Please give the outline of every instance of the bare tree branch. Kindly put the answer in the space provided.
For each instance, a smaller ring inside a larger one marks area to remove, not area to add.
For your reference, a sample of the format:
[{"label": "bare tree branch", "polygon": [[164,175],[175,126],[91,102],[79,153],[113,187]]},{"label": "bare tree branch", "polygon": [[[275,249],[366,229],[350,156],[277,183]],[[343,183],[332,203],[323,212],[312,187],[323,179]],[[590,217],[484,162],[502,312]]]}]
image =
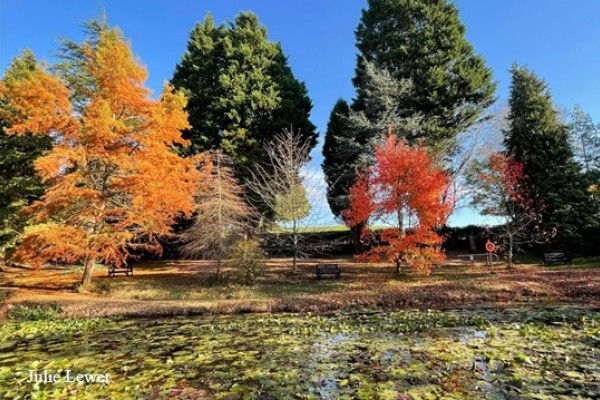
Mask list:
[{"label": "bare tree branch", "polygon": [[192,226],[181,235],[186,244],[181,248],[186,257],[195,258],[199,257],[217,260],[217,276],[219,276],[222,263],[230,254],[231,248],[235,242],[245,237],[255,223],[257,212],[245,202],[242,188],[236,181],[230,166],[232,161],[221,152],[217,151],[212,153],[211,163],[202,167],[209,169],[208,178],[196,197],[196,203],[195,218]]}]

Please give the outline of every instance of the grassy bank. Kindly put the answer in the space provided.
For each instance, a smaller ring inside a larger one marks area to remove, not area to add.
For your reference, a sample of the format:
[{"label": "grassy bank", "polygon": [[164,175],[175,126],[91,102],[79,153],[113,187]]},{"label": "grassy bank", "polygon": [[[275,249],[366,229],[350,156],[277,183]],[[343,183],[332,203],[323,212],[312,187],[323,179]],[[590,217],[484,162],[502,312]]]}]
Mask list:
[{"label": "grassy bank", "polygon": [[[12,293],[6,302],[6,309],[25,304],[30,306],[55,305],[63,317],[149,316],[199,314],[229,314],[255,312],[325,312],[355,307],[443,309],[486,305],[507,307],[515,304],[540,305],[557,303],[596,304],[600,303],[600,270],[594,260],[570,266],[543,267],[531,264],[521,265],[511,270],[500,267],[494,271],[482,265],[466,266],[452,260],[429,276],[412,273],[396,276],[391,265],[370,265],[355,263],[350,259],[324,260],[310,260],[302,263],[298,272],[291,275],[289,259],[271,259],[265,272],[254,285],[246,286],[235,283],[236,271],[226,268],[223,280],[214,282],[214,266],[207,262],[160,262],[135,265],[133,277],[107,278],[105,270],[98,269],[93,284],[84,291],[76,289],[81,273],[78,269],[26,271],[22,269],[5,270],[1,287]],[[315,263],[332,261],[340,264],[343,270],[341,280],[329,279],[317,281],[314,274]]]}]

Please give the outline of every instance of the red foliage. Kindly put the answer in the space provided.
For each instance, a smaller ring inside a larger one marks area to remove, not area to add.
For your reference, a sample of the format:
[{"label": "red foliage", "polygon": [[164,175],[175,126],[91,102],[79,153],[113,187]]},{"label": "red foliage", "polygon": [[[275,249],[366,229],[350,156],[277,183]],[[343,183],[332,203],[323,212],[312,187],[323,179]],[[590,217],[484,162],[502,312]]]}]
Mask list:
[{"label": "red foliage", "polygon": [[539,225],[541,219],[540,214],[544,207],[543,203],[535,196],[535,192],[528,186],[527,177],[524,172],[523,164],[515,161],[500,153],[494,153],[484,162],[476,165],[476,179],[472,182],[475,189],[473,199],[474,204],[478,206],[484,214],[497,216],[505,220],[497,233],[507,254],[509,266],[512,266],[512,257],[514,250],[518,249],[519,245],[535,242],[544,242],[556,234],[555,230],[548,232],[541,231]]},{"label": "red foliage", "polygon": [[351,187],[349,192],[350,200],[350,209],[344,213],[344,221],[348,227],[363,226],[367,225],[373,211],[373,204],[371,200],[371,196],[369,190],[369,175],[363,175],[358,178],[356,183]]},{"label": "red foliage", "polygon": [[[526,185],[527,177],[524,172],[524,168],[523,164],[513,160],[499,153],[493,153],[489,159],[490,170],[488,174],[482,172],[478,177],[491,185],[496,185],[501,186],[507,201],[514,202],[523,209],[527,209],[534,206],[535,198]],[[502,209],[498,210],[488,209],[489,214],[497,214],[507,213],[506,206],[499,202],[495,204]]]},{"label": "red foliage", "polygon": [[[431,265],[445,258],[440,249],[442,239],[433,229],[445,222],[449,208],[442,199],[447,177],[443,170],[436,165],[423,147],[410,147],[392,134],[387,136],[383,142],[375,151],[375,163],[368,173],[361,176],[350,191],[350,206],[345,215],[345,221],[350,226],[367,225],[373,221],[384,222],[390,218],[394,219],[394,228],[384,230],[379,234],[382,244],[377,244],[361,257],[370,261],[394,261],[399,269],[402,262],[416,269],[429,272]],[[363,238],[374,237],[372,233],[365,229]]]}]

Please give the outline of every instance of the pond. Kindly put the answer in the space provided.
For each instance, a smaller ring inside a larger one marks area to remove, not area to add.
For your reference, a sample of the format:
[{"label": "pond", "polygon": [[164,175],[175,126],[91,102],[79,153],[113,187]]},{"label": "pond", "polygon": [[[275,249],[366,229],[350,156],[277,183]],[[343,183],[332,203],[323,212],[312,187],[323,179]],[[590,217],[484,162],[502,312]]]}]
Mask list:
[{"label": "pond", "polygon": [[[65,399],[203,399],[528,399],[598,399],[600,395],[600,312],[570,307],[531,310],[429,311],[380,312],[376,310],[360,310],[323,316],[290,314],[194,317],[147,320],[60,320],[4,323],[0,328],[0,398]],[[108,374],[109,383],[67,383],[67,369],[72,374]],[[58,376],[57,382],[40,383],[30,382],[30,370],[40,374],[44,370]]]}]

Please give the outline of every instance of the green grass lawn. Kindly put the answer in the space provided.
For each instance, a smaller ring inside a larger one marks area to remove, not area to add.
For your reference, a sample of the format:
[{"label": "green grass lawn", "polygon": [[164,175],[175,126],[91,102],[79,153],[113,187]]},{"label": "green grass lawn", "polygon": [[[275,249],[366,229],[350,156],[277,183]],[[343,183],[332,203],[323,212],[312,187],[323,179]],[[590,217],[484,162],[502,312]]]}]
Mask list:
[{"label": "green grass lawn", "polygon": [[[344,225],[323,225],[321,226],[304,226],[299,229],[299,232],[304,233],[317,233],[338,232],[342,232],[349,231],[348,227]],[[272,229],[272,232],[275,233],[292,232],[292,228],[279,226]]]},{"label": "green grass lawn", "polygon": [[[301,227],[298,232],[305,233],[317,233],[340,232],[345,232],[350,231],[348,227],[344,225],[319,225],[315,226],[311,226]],[[291,232],[291,228],[285,227],[276,227],[271,231],[274,233],[287,232]],[[388,225],[374,225],[369,228],[376,231],[386,229],[391,227]]]}]

